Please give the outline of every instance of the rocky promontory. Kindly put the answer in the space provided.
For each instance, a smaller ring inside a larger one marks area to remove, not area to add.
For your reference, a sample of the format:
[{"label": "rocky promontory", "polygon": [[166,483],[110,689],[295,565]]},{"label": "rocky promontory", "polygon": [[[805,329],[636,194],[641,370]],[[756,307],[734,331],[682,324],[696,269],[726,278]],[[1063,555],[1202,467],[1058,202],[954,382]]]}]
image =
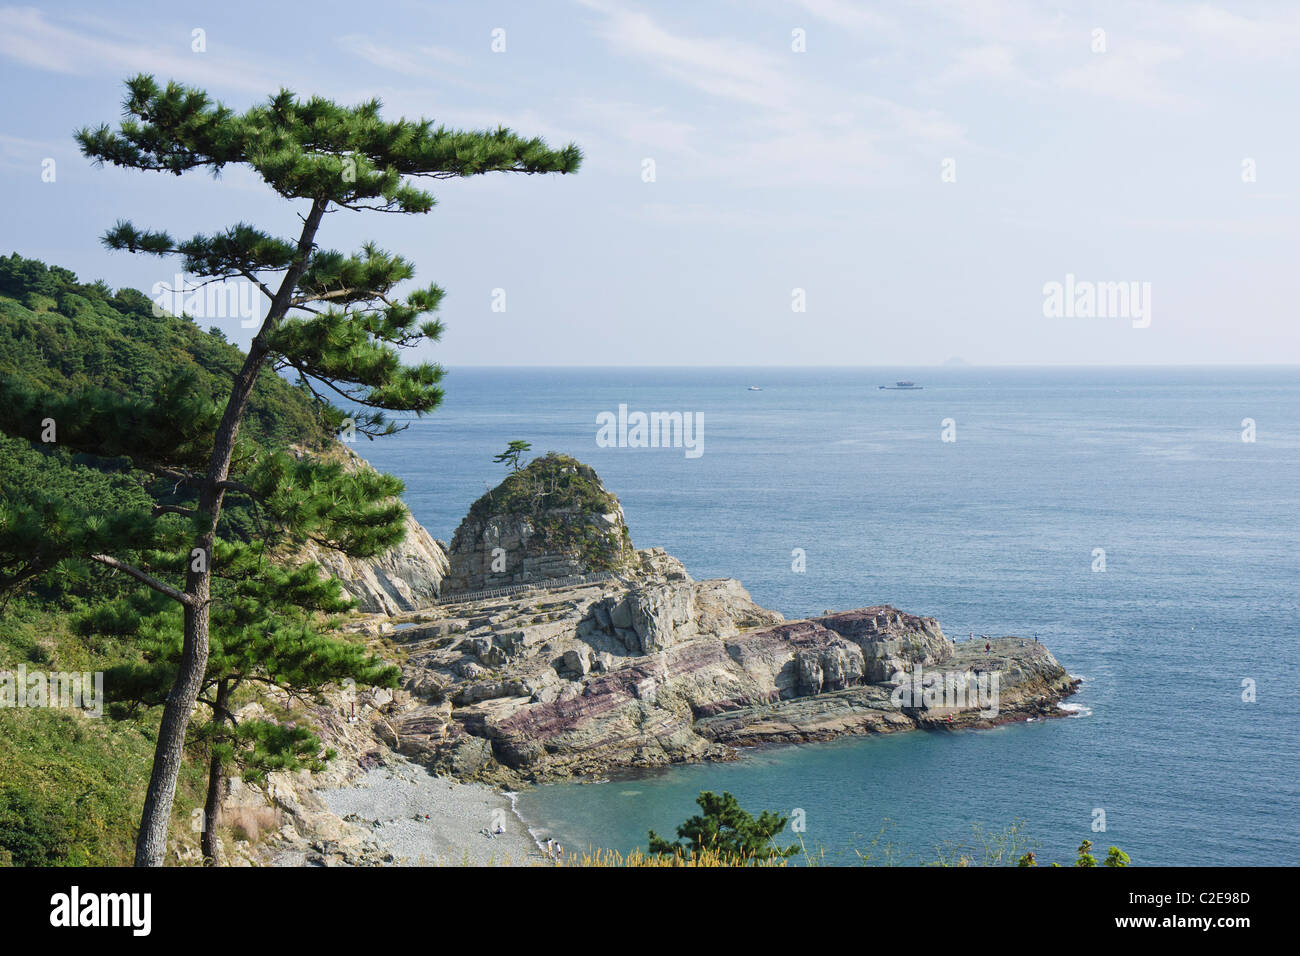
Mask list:
[{"label": "rocky promontory", "polygon": [[551,453],[510,474],[504,481],[475,501],[453,536],[446,590],[452,594],[551,581],[584,574],[620,571],[637,563],[619,500],[605,489],[592,468],[568,456]]},{"label": "rocky promontory", "polygon": [[[477,502],[453,538],[443,604],[410,613],[370,619],[358,626],[396,642],[404,674],[403,689],[376,709],[374,730],[389,746],[432,769],[458,776],[514,783],[734,756],[739,745],[825,740],[847,734],[976,726],[1057,713],[1056,704],[1078,685],[1041,644],[1015,637],[964,645],[949,640],[936,620],[879,605],[792,621],[757,605],[736,579],[696,581],[663,549],[633,550],[620,505],[589,467],[553,453],[533,462]],[[456,594],[476,590],[472,600],[457,601]]]}]

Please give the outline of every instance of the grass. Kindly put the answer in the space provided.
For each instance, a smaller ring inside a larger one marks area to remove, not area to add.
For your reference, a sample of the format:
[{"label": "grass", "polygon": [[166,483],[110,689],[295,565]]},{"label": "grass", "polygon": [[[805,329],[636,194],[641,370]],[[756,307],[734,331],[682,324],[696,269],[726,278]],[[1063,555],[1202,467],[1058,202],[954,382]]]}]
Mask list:
[{"label": "grass", "polygon": [[[93,718],[62,708],[0,708],[0,866],[32,860],[25,836],[39,825],[49,842],[39,859],[50,865],[128,866],[133,860],[135,835],[153,760],[157,715],[138,721],[113,721],[107,717]],[[0,669],[10,670],[25,662],[29,670],[100,671],[118,660],[126,649],[111,643],[93,649],[69,630],[67,615],[13,601],[0,618]],[[176,797],[174,831],[188,826],[189,813],[202,802],[203,770],[191,760],[184,763]]]}]

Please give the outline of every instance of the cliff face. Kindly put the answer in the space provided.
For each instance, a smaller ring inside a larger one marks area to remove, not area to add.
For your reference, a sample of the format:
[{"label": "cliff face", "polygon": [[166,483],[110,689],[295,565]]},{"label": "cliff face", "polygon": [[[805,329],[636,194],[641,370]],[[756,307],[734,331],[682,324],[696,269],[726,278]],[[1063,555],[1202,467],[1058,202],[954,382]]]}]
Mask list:
[{"label": "cliff face", "polygon": [[621,506],[616,497],[605,489],[591,468],[567,456],[549,453],[511,475],[497,487],[477,500],[454,534],[450,547],[450,568],[446,591],[455,593],[534,583],[603,571],[618,571],[636,563]]},{"label": "cliff face", "polygon": [[[358,610],[364,613],[394,615],[434,605],[443,589],[443,582],[449,571],[449,559],[442,545],[408,513],[406,521],[406,536],[400,544],[383,554],[369,558],[353,558],[339,551],[308,541],[301,549],[298,558],[317,562],[330,575],[358,602]],[[338,455],[348,468],[372,468],[369,464],[340,444],[326,454]],[[303,448],[293,448],[295,455],[308,454]]]},{"label": "cliff face", "polygon": [[303,548],[303,557],[318,562],[326,572],[338,580],[346,591],[358,602],[358,610],[365,613],[398,614],[430,606],[436,602],[449,569],[448,558],[441,545],[412,517],[407,516],[407,535],[402,543],[384,554],[373,558],[353,558],[341,552],[309,543]]}]

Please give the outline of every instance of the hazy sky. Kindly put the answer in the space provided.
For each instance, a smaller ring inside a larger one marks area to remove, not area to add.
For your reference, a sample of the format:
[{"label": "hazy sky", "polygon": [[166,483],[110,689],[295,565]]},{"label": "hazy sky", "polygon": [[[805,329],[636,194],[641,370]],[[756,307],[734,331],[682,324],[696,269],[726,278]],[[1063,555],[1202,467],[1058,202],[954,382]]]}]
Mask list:
[{"label": "hazy sky", "polygon": [[[349,251],[367,237],[414,260],[421,279],[445,286],[445,337],[427,356],[447,364],[682,365],[930,365],[958,356],[973,364],[1294,363],[1300,360],[1296,302],[1300,300],[1300,3],[1114,2],[755,0],[748,2],[625,3],[620,0],[444,3],[376,1],[314,4],[131,2],[0,6],[0,187],[0,253],[17,252],[148,292],[175,273],[174,263],[104,251],[97,237],[119,217],[184,236],[245,220],[296,235],[294,210],[244,171],[176,177],[93,168],[76,153],[73,129],[119,118],[123,78],[141,70],[203,87],[238,109],[282,87],[350,102],[380,96],[389,115],[426,116],[453,126],[510,128],[582,146],[587,158],[577,177],[491,177],[433,185],[440,204],[422,218],[339,212],[327,219],[320,243]],[[1044,315],[1045,283],[1135,282],[1147,318]],[[238,342],[250,334],[233,318],[211,321]],[[494,289],[505,289],[505,312],[492,311]],[[55,182],[42,182],[43,160],[54,159]]]}]

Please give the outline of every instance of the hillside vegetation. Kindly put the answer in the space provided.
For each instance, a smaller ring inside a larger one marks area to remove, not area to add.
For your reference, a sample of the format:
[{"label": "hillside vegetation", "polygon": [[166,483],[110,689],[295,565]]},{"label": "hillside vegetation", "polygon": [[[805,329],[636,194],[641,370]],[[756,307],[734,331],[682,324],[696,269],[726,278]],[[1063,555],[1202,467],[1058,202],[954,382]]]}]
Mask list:
[{"label": "hillside vegetation", "polygon": [[[83,283],[70,271],[16,255],[0,259],[0,378],[60,393],[92,388],[143,398],[186,371],[215,402],[222,402],[244,354],[216,330],[204,331],[187,318],[156,314],[152,302],[138,290],[112,290],[101,282]],[[153,754],[156,711],[123,722],[63,710],[0,707],[0,864],[128,864]],[[0,670],[99,671],[138,659],[137,649],[128,642],[85,626],[87,613],[121,596],[133,583],[99,565],[72,563],[18,590],[0,593]],[[0,435],[0,507],[23,496],[105,513],[151,506],[150,477],[132,471],[124,461],[71,454],[57,446]],[[262,375],[255,389],[244,432],[264,446],[325,448],[341,414],[278,376]],[[177,816],[183,818],[202,801],[202,767],[186,766],[177,795]],[[225,535],[243,539],[256,534],[257,518],[249,508],[232,501],[223,516]]]}]

